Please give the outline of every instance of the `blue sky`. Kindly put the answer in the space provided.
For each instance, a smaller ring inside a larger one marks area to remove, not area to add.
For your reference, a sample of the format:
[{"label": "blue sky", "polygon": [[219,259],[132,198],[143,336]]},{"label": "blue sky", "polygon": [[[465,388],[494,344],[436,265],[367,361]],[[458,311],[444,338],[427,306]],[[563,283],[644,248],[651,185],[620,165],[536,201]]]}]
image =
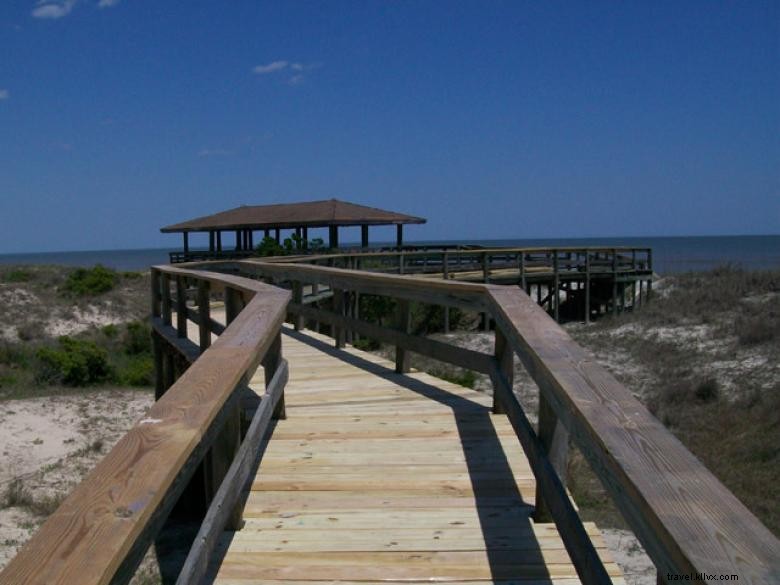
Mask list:
[{"label": "blue sky", "polygon": [[239,205],[338,198],[428,217],[428,225],[408,228],[408,238],[427,239],[748,234],[780,234],[780,5],[776,2],[521,2],[477,1],[309,2],[110,0],[4,0],[0,14],[0,252],[178,246],[178,237],[159,234],[159,226]]}]

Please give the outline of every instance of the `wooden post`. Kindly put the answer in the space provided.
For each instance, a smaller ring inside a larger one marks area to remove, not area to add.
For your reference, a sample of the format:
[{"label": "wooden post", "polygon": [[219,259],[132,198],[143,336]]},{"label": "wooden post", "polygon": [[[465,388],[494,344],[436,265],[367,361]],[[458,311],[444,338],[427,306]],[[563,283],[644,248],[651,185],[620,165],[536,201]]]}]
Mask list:
[{"label": "wooden post", "polygon": [[[262,363],[264,368],[265,382],[267,388],[277,370],[282,358],[282,347],[281,330],[276,336],[267,353]],[[286,410],[285,406],[284,393],[282,392],[273,416],[274,419],[286,419]]]},{"label": "wooden post", "polygon": [[404,262],[404,256],[405,258],[403,251],[399,251],[398,256],[398,271],[399,275],[403,275],[405,271]]},{"label": "wooden post", "polygon": [[209,231],[209,252],[214,252],[215,250],[215,233],[213,230]]},{"label": "wooden post", "polygon": [[403,244],[403,224],[397,224],[396,235],[396,245],[398,249],[402,248]]},{"label": "wooden post", "polygon": [[234,288],[226,287],[225,290],[225,301],[226,325],[229,325],[238,315],[242,309],[242,301],[240,292]]},{"label": "wooden post", "polygon": [[201,352],[205,351],[211,345],[210,314],[210,297],[209,292],[210,286],[208,281],[202,280],[197,283],[197,300],[199,319],[199,344]]},{"label": "wooden post", "polygon": [[152,269],[151,272],[151,315],[153,318],[161,316],[161,274],[158,270]]},{"label": "wooden post", "polygon": [[487,253],[482,253],[482,261],[483,283],[489,283],[490,268],[489,267],[489,257]]},{"label": "wooden post", "polygon": [[185,254],[185,255],[189,253],[189,233],[185,231],[184,233],[183,231],[183,250]]},{"label": "wooden post", "polygon": [[493,395],[493,414],[506,414],[506,409],[498,397],[500,393],[498,389],[499,384],[505,384],[510,391],[513,387],[514,375],[514,352],[506,337],[500,327],[496,327],[495,332],[495,337],[494,354],[496,361],[497,370],[495,375],[501,378],[493,381],[494,390]]},{"label": "wooden post", "polygon": [[647,249],[647,259],[648,271],[651,272],[647,282],[646,299],[645,297],[646,302],[650,302],[652,295],[652,278],[653,270],[652,249]]},{"label": "wooden post", "polygon": [[155,379],[155,400],[159,400],[166,390],[165,386],[163,369],[164,367],[163,361],[162,338],[153,330],[152,335],[153,354]]},{"label": "wooden post", "polygon": [[617,271],[617,252],[614,248],[612,251],[612,314],[617,316],[618,310],[618,294]]},{"label": "wooden post", "polygon": [[242,231],[237,229],[236,231],[235,229],[235,251],[239,251],[243,249],[243,237]]},{"label": "wooden post", "polygon": [[[343,290],[339,289],[333,289],[333,305],[334,311],[338,317],[344,316],[345,294]],[[345,346],[345,332],[343,324],[334,324],[332,327],[333,331],[332,332],[335,342],[335,347],[340,349]]]},{"label": "wooden post", "polygon": [[329,249],[336,249],[339,247],[338,234],[338,226],[332,226],[329,226]]},{"label": "wooden post", "polygon": [[[303,307],[303,286],[301,281],[293,281],[292,288],[293,293],[292,302],[297,305],[299,309]],[[299,331],[304,328],[304,316],[300,313],[296,315],[294,314],[292,319],[295,331]]]},{"label": "wooden post", "polygon": [[519,272],[521,286],[525,291],[527,287],[527,283],[525,271],[525,254],[522,252],[520,252],[518,260],[519,268]]},{"label": "wooden post", "polygon": [[222,252],[222,232],[221,230],[217,230],[216,235],[216,244],[217,252]]},{"label": "wooden post", "polygon": [[163,352],[163,368],[164,374],[163,378],[164,384],[164,390],[166,391],[176,382],[176,372],[173,352],[169,349]]},{"label": "wooden post", "polygon": [[585,311],[584,320],[586,324],[590,324],[590,301],[591,291],[590,254],[586,250],[585,267],[585,284],[584,305]]},{"label": "wooden post", "polygon": [[[548,459],[564,486],[566,485],[566,472],[568,463],[569,447],[569,434],[550,405],[544,393],[540,390],[539,405],[538,437]],[[549,522],[553,520],[544,497],[542,490],[537,490],[534,518],[535,522]]]},{"label": "wooden post", "polygon": [[275,228],[275,240],[278,245],[280,242],[280,228]]},{"label": "wooden post", "polygon": [[[405,333],[411,333],[411,304],[409,300],[399,299],[398,301],[397,326],[398,330]],[[395,357],[395,369],[396,373],[408,373],[410,369],[410,355],[405,349],[400,346],[396,346]]]},{"label": "wooden post", "polygon": [[551,299],[553,303],[554,316],[555,322],[560,322],[560,293],[559,258],[558,250],[553,250],[553,289],[551,292],[552,296]]},{"label": "wooden post", "polygon": [[161,304],[162,320],[165,325],[172,325],[172,320],[171,302],[170,291],[170,275],[164,272],[161,276]]},{"label": "wooden post", "polygon": [[361,247],[365,249],[369,247],[369,225],[361,225]]},{"label": "wooden post", "polygon": [[186,282],[184,276],[176,276],[176,301],[177,323],[177,336],[180,338],[187,338],[187,325]]}]

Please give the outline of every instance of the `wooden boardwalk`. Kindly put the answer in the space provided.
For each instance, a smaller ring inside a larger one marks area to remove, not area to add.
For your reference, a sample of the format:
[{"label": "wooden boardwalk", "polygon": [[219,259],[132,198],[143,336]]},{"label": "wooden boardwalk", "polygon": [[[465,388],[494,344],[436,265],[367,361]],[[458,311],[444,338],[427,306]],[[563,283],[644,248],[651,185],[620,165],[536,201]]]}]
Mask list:
[{"label": "wooden boardwalk", "polygon": [[[288,418],[277,423],[266,446],[243,513],[245,524],[240,531],[224,533],[210,573],[217,584],[329,582],[333,583],[380,582],[428,583],[437,581],[549,583],[571,585],[580,582],[554,524],[535,524],[530,516],[535,496],[535,478],[506,416],[491,415],[491,397],[422,373],[396,374],[390,361],[352,348],[335,350],[330,339],[308,331],[297,333],[284,326],[283,354],[290,364],[290,378],[285,392]],[[585,525],[615,582],[623,582],[594,524]],[[252,381],[252,387],[263,388],[262,368]]]}]

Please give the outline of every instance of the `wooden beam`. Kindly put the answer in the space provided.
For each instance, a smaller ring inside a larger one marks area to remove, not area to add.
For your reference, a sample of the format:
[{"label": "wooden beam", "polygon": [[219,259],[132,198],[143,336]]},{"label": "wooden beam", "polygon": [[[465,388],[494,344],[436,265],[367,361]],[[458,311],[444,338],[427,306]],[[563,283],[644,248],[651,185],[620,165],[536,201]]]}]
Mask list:
[{"label": "wooden beam", "polygon": [[403,224],[397,224],[396,229],[396,246],[400,249],[403,245]]},{"label": "wooden beam", "polygon": [[[569,452],[569,433],[560,421],[548,401],[544,393],[540,392],[539,399],[538,428],[538,436],[540,444],[562,484],[566,486]],[[537,490],[534,517],[535,523],[548,522],[552,520],[551,507],[546,494],[543,490]]]},{"label": "wooden beam", "polygon": [[184,231],[183,233],[182,231],[183,239],[183,250],[185,254],[189,253],[189,232]]},{"label": "wooden beam", "polygon": [[513,388],[514,374],[514,352],[512,348],[501,329],[496,328],[495,332],[494,349],[494,356],[496,363],[496,368],[494,376],[499,376],[500,380],[493,380],[493,414],[505,414],[506,410],[500,399],[500,389],[497,389],[497,385],[504,384],[509,388]]},{"label": "wooden beam", "polygon": [[365,249],[369,247],[369,225],[361,225],[361,247]]},{"label": "wooden beam", "polygon": [[[411,303],[407,300],[397,300],[397,330],[407,335],[411,334]],[[395,369],[396,373],[408,373],[410,369],[410,356],[406,349],[403,345],[396,345],[395,352]]]}]

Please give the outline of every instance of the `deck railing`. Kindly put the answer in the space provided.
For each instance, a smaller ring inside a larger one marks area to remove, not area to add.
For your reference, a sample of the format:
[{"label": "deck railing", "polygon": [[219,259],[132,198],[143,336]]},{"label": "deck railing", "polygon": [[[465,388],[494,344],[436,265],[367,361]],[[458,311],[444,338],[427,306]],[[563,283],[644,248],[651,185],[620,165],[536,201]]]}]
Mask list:
[{"label": "deck railing", "polygon": [[[534,302],[520,288],[439,280],[410,279],[402,276],[288,262],[231,261],[188,266],[186,270],[168,267],[154,268],[152,307],[159,346],[156,351],[161,373],[157,385],[161,397],[146,420],[132,430],[71,495],[0,577],[2,583],[104,583],[125,581],[208,448],[212,449],[209,467],[226,466],[218,454],[235,453],[235,442],[213,439],[227,420],[250,371],[263,359],[271,386],[281,379],[272,372],[280,362],[279,327],[285,311],[297,330],[314,323],[326,323],[338,347],[357,334],[395,345],[396,371],[408,372],[412,352],[490,375],[494,390],[494,412],[507,414],[531,465],[537,481],[536,519],[554,521],[583,583],[610,582],[565,488],[569,442],[579,447],[657,567],[662,582],[670,574],[738,575],[740,583],[776,583],[780,574],[780,542],[684,446]],[[495,324],[495,347],[490,354],[411,334],[410,310],[414,302],[487,313]],[[241,454],[226,473],[226,481],[212,483],[212,503],[179,583],[198,583],[220,530],[230,525],[247,464],[257,455],[246,440]],[[539,387],[538,426],[534,426],[511,388],[516,355]],[[366,294],[396,299],[397,317],[391,326],[367,321],[355,310],[357,297]],[[263,399],[248,434],[264,430],[272,409],[284,415],[279,388]],[[229,324],[226,329],[209,316],[210,294],[222,292]],[[187,341],[185,315],[199,326],[199,345]],[[188,370],[176,382],[177,359],[194,360]],[[252,283],[247,277],[276,285]],[[223,333],[212,345],[212,333]]]},{"label": "deck railing", "polygon": [[[212,504],[185,570],[189,574],[199,574],[199,550],[214,541],[215,535],[234,518],[240,489],[256,456],[256,448],[272,414],[284,416],[283,390],[287,377],[287,365],[281,357],[280,332],[290,294],[284,290],[240,277],[168,267],[152,268],[152,311],[157,372],[157,400],[146,417],[130,430],[61,504],[0,575],[0,583],[55,585],[127,583],[182,493],[197,496]],[[261,362],[265,368],[266,388],[242,444],[241,439],[240,402],[248,381]],[[226,304],[227,328],[209,317],[209,305],[212,295],[220,295]],[[186,338],[188,318],[198,324],[200,341],[197,346]],[[195,307],[186,298],[195,296]],[[220,336],[212,342],[212,332]]]},{"label": "deck railing", "polygon": [[[638,400],[585,350],[578,346],[552,318],[519,288],[438,280],[424,281],[396,276],[303,264],[245,261],[212,265],[215,270],[238,273],[291,288],[293,295],[288,317],[299,330],[308,322],[328,324],[337,347],[356,334],[396,346],[396,372],[408,372],[410,351],[489,375],[494,386],[494,412],[507,414],[531,464],[538,484],[536,518],[554,520],[583,583],[605,583],[609,581],[565,489],[569,442],[578,447],[649,554],[664,582],[666,574],[738,575],[741,583],[780,583],[780,543],[765,526],[688,451]],[[440,305],[488,313],[495,322],[495,346],[492,354],[465,349],[440,341],[410,334],[410,302]],[[355,311],[356,296],[364,293],[397,299],[398,314],[394,325],[383,326],[363,320]],[[516,355],[539,388],[538,424],[535,429],[511,388]],[[319,307],[322,289],[332,292],[332,307]]]}]

